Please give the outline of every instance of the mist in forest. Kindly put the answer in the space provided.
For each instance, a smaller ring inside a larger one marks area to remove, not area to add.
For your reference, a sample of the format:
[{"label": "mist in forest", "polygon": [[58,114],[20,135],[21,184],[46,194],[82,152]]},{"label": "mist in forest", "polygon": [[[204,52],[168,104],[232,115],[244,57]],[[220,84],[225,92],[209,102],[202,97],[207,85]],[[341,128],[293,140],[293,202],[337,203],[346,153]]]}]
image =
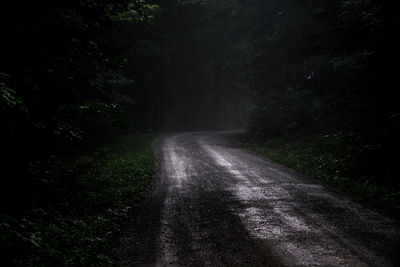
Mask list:
[{"label": "mist in forest", "polygon": [[400,108],[398,99],[400,51],[398,1],[344,0],[68,0],[58,1],[45,0],[41,1],[6,1],[0,12],[2,38],[0,44],[0,143],[2,163],[0,171],[0,249],[8,257],[0,260],[1,266],[47,266],[81,265],[94,266],[109,265],[112,239],[135,206],[134,201],[145,195],[156,175],[156,158],[151,147],[158,137],[177,132],[241,129],[243,133],[236,141],[281,163],[345,191],[356,199],[363,199],[393,213],[399,212],[400,168],[397,155],[400,148]]},{"label": "mist in forest", "polygon": [[[393,8],[394,1],[376,3],[371,1],[227,0],[222,1],[200,0],[131,1],[116,0],[106,4],[101,1],[43,2],[37,4],[11,5],[3,17],[4,34],[0,80],[1,87],[3,150],[10,162],[29,162],[35,159],[93,146],[124,132],[152,132],[233,129],[246,129],[251,139],[260,140],[296,136],[336,136],[363,163],[353,163],[368,172],[377,155],[392,154],[397,150],[400,113],[395,95],[398,75],[399,43],[394,38],[399,22]],[[395,168],[393,160],[377,157]]]}]

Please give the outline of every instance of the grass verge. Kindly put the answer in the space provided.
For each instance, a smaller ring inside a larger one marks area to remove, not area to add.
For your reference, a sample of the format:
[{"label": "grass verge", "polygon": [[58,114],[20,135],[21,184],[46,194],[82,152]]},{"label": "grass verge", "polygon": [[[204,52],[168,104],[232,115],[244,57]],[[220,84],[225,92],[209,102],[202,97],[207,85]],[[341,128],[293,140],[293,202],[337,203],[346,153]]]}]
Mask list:
[{"label": "grass verge", "polygon": [[296,170],[308,176],[344,193],[352,198],[369,206],[374,209],[381,211],[393,217],[397,218],[400,211],[400,192],[397,188],[380,185],[365,177],[361,178],[354,174],[354,156],[351,151],[351,148],[343,142],[343,137],[339,133],[334,135],[316,136],[306,138],[275,138],[263,143],[257,142],[252,142],[247,138],[240,138],[240,143],[258,154],[265,156],[271,160]]},{"label": "grass verge", "polygon": [[111,145],[97,149],[96,151],[73,159],[58,159],[45,164],[39,164],[43,167],[31,166],[38,171],[34,176],[40,181],[35,184],[36,195],[33,199],[32,208],[20,215],[0,214],[0,232],[1,250],[4,254],[0,260],[0,266],[95,266],[112,264],[111,255],[114,242],[125,224],[132,216],[136,206],[143,198],[155,176],[153,155],[151,147],[151,142],[156,135],[128,135],[121,137]]}]

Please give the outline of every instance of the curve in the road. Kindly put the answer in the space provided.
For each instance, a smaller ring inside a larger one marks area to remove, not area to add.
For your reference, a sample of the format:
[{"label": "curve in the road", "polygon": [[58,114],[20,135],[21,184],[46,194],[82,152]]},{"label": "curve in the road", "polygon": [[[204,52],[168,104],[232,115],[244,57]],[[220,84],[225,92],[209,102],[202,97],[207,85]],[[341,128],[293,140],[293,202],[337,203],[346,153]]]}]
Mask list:
[{"label": "curve in the road", "polygon": [[133,224],[129,234],[123,239],[121,247],[117,254],[120,265],[187,266],[367,266],[396,266],[399,262],[399,248],[400,232],[396,222],[364,207],[339,194],[331,192],[321,185],[288,169],[241,148],[230,145],[226,138],[233,132],[199,132],[172,135],[158,140],[155,146],[159,164],[159,178],[155,186],[152,198],[144,207],[138,220]]}]

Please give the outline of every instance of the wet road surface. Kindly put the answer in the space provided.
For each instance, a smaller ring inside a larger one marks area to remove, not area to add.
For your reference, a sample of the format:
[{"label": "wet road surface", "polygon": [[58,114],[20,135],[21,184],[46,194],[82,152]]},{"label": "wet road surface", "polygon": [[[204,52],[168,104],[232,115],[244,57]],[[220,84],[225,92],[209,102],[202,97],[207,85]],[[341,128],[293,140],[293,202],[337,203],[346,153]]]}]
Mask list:
[{"label": "wet road surface", "polygon": [[364,207],[339,194],[331,192],[323,186],[284,167],[237,146],[230,145],[227,139],[233,132],[196,132],[171,135],[158,140],[155,145],[159,174],[150,199],[138,212],[137,218],[121,241],[121,245],[115,256],[120,266],[399,266],[399,248],[400,232],[396,222]]}]

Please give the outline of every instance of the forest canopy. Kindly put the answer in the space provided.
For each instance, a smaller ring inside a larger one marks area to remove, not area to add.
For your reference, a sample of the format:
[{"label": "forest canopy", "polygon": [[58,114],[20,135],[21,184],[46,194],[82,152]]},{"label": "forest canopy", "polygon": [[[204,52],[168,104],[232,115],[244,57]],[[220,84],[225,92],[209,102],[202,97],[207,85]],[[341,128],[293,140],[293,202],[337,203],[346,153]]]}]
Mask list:
[{"label": "forest canopy", "polygon": [[252,136],[261,139],[298,132],[342,133],[349,138],[350,143],[368,147],[369,153],[381,153],[392,152],[398,134],[399,114],[396,91],[398,73],[399,44],[394,37],[400,23],[395,11],[395,1],[343,0],[306,1],[290,0],[161,1],[129,0],[100,1],[87,0],[83,1],[44,1],[10,5],[2,10],[3,30],[0,90],[3,153],[13,162],[21,159],[25,162],[86,144],[132,127],[137,130],[171,130],[241,128],[247,125]]},{"label": "forest canopy", "polygon": [[[91,153],[92,163],[98,161],[98,147],[115,141],[124,133],[143,133],[187,131],[246,129],[246,143],[255,143],[265,149],[269,143],[288,151],[290,161],[296,165],[302,160],[319,175],[326,172],[335,180],[341,177],[365,185],[382,186],[396,199],[400,196],[399,167],[396,156],[400,147],[400,106],[398,102],[400,42],[397,36],[400,28],[399,3],[394,0],[105,0],[44,0],[40,1],[4,1],[0,14],[2,37],[0,47],[0,119],[2,168],[0,182],[0,226],[9,225],[1,222],[11,214],[20,218],[34,206],[41,208],[52,203],[64,204],[64,198],[81,198],[78,183],[68,171],[60,177],[54,174],[52,168],[64,160]],[[137,172],[149,179],[153,174],[151,154],[144,145],[149,138],[140,137],[142,148],[132,136],[124,141],[131,150],[146,153]],[[29,238],[22,241],[37,245]]]},{"label": "forest canopy", "polygon": [[133,0],[86,1],[44,1],[10,5],[2,11],[3,34],[0,71],[1,131],[5,136],[2,140],[2,152],[12,162],[28,162],[96,142],[127,129],[144,130],[190,130],[239,128],[248,127],[250,135],[260,140],[297,133],[340,134],[355,150],[362,151],[358,158],[373,160],[377,154],[386,154],[397,150],[400,117],[396,95],[399,71],[399,41],[395,38],[399,23],[395,10],[395,1],[343,0],[305,1],[293,0],[157,1]]}]

